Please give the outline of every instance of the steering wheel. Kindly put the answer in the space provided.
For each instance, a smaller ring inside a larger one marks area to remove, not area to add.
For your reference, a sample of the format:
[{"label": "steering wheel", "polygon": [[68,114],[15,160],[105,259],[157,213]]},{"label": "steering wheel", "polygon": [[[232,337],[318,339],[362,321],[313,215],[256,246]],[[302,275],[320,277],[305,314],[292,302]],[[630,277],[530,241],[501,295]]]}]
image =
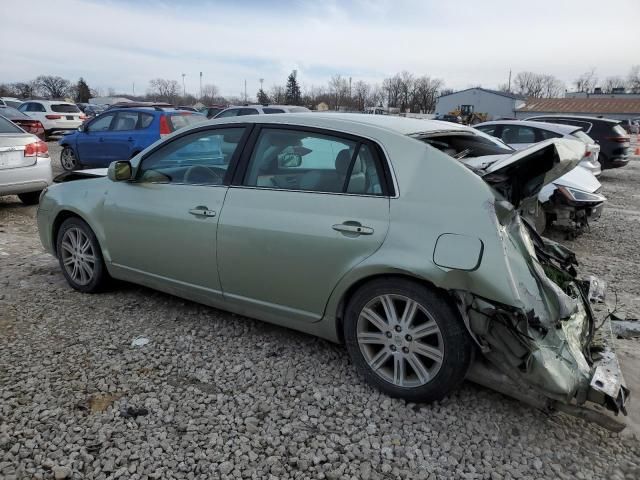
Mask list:
[{"label": "steering wheel", "polygon": [[211,184],[218,185],[223,183],[223,177],[219,173],[212,169],[201,165],[194,165],[189,167],[185,173],[183,178],[183,182],[189,184]]}]

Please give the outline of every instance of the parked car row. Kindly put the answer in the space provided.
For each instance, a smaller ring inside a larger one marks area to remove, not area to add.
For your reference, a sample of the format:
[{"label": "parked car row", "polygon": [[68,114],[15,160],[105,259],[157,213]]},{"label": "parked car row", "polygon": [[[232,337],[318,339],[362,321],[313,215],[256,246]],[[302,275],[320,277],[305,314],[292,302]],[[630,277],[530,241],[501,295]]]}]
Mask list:
[{"label": "parked car row", "polygon": [[[44,248],[58,258],[61,271],[72,288],[82,292],[97,292],[111,278],[126,280],[220,308],[344,343],[356,369],[367,381],[389,395],[415,402],[437,401],[459,385],[465,377],[548,410],[561,410],[615,429],[620,425],[592,406],[624,413],[628,392],[613,350],[592,334],[596,325],[589,301],[598,283],[578,277],[576,256],[565,247],[539,235],[517,210],[584,160],[589,145],[577,138],[553,137],[518,150],[479,130],[459,125],[384,115],[296,113],[273,115],[240,115],[183,127],[130,158],[112,162],[108,168],[71,172],[44,192],[36,219]],[[141,115],[153,112],[159,119],[179,118],[181,114],[148,108],[114,109],[110,126],[126,113]]]}]

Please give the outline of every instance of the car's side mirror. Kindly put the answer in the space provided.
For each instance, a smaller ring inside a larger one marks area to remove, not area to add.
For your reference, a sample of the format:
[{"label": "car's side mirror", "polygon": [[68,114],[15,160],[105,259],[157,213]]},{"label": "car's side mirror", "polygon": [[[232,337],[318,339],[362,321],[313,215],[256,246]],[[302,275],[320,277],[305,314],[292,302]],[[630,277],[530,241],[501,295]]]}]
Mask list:
[{"label": "car's side mirror", "polygon": [[78,127],[78,131],[81,132],[86,132],[87,130],[87,125],[83,123],[84,124],[82,124]]},{"label": "car's side mirror", "polygon": [[293,153],[285,153],[278,155],[278,169],[285,168],[294,168],[299,167],[302,163],[302,158],[300,155]]},{"label": "car's side mirror", "polygon": [[114,161],[109,165],[107,175],[110,180],[115,182],[122,181],[126,181],[131,179],[132,175],[132,167],[130,161]]}]

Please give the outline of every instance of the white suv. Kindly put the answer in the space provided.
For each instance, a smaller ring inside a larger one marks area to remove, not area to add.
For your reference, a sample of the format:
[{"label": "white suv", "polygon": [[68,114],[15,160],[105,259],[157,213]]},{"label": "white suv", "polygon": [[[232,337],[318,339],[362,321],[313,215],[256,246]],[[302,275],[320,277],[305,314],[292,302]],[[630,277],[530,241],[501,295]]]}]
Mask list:
[{"label": "white suv", "polygon": [[214,116],[215,119],[229,117],[248,115],[285,113],[294,113],[309,112],[310,110],[306,107],[286,105],[261,105],[258,104],[254,105],[232,106],[221,111]]},{"label": "white suv", "polygon": [[18,110],[35,119],[39,120],[42,124],[45,130],[45,139],[55,133],[76,130],[84,121],[86,117],[75,104],[62,101],[34,100],[29,100],[20,105]]}]

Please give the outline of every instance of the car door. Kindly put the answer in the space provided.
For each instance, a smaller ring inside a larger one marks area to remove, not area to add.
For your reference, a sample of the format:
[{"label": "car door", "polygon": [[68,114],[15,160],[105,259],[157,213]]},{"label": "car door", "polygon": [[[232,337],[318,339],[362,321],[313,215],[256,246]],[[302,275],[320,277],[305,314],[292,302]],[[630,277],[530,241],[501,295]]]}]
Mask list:
[{"label": "car door", "polygon": [[[216,234],[218,221],[227,189],[229,165],[234,163],[246,130],[244,126],[207,128],[172,138],[145,155],[134,168],[134,181],[110,183],[105,197],[103,216],[104,231],[110,263],[116,276],[210,304],[217,304],[222,300],[216,260]],[[226,155],[221,153],[221,143],[232,146]]]},{"label": "car door", "polygon": [[281,127],[263,127],[254,134],[252,153],[246,152],[225,200],[218,232],[218,265],[225,300],[237,312],[280,323],[284,320],[313,322],[322,318],[327,300],[340,278],[377,250],[382,243],[388,230],[389,214],[389,190],[383,181],[378,150],[368,141],[331,132]]},{"label": "car door", "polygon": [[77,134],[76,147],[77,153],[81,163],[86,166],[99,167],[107,167],[109,163],[104,137],[109,131],[116,114],[113,112],[103,114],[97,117],[87,124],[85,129]]},{"label": "car door", "polygon": [[139,113],[134,111],[118,111],[109,131],[103,133],[103,138],[105,155],[105,159],[109,162],[120,160],[127,160],[131,158],[137,135],[136,130],[139,119]]}]

